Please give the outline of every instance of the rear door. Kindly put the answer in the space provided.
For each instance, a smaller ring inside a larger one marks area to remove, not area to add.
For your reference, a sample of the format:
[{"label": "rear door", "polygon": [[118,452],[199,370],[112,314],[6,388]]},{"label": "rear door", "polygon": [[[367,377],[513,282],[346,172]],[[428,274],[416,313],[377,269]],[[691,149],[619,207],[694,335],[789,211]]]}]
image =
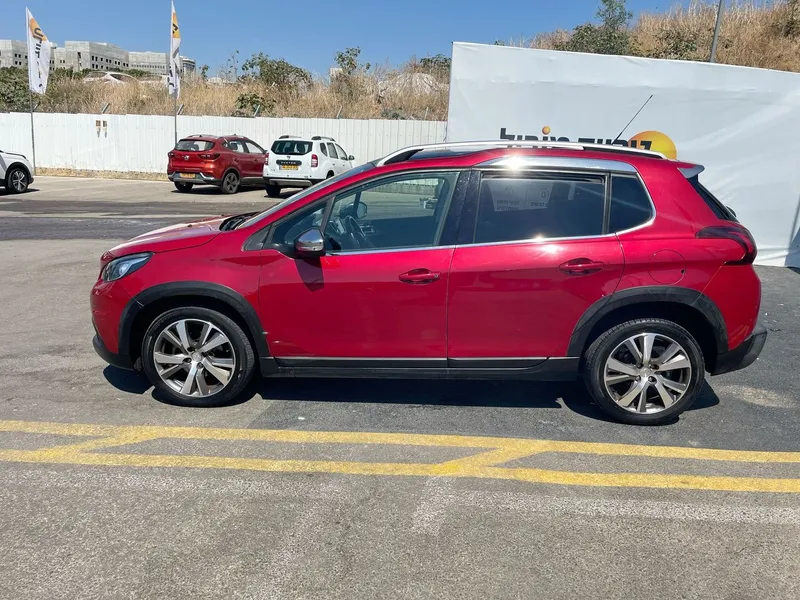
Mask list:
[{"label": "rear door", "polygon": [[589,172],[485,171],[473,175],[466,209],[475,219],[460,226],[461,244],[455,249],[448,293],[448,357],[456,367],[459,360],[472,360],[471,366],[489,366],[499,358],[514,359],[522,366],[541,358],[566,356],[570,337],[581,316],[593,303],[613,293],[621,278],[624,264],[620,243],[615,235],[606,235],[607,176]]}]

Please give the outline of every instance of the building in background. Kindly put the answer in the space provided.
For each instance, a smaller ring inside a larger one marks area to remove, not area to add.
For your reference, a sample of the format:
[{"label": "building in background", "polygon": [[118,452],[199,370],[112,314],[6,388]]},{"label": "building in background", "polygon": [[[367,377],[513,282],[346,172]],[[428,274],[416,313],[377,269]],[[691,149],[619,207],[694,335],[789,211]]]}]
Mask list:
[{"label": "building in background", "polygon": [[[69,69],[75,71],[87,70],[102,71],[126,71],[132,69],[142,70],[156,75],[166,76],[168,67],[168,54],[164,52],[130,52],[110,43],[82,41],[67,41],[62,48],[54,45],[51,61],[51,68]],[[0,67],[12,67],[27,68],[27,46],[24,41],[8,40],[0,40]],[[181,57],[184,77],[192,77],[196,71],[196,61],[187,57]]]}]

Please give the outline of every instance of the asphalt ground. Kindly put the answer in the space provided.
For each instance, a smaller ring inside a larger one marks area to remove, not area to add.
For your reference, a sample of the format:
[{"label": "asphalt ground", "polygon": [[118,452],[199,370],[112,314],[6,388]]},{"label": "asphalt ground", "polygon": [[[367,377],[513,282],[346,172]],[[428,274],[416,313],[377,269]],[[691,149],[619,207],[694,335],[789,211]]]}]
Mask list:
[{"label": "asphalt ground", "polygon": [[260,189],[225,197],[210,189],[179,195],[169,183],[41,178],[29,195],[0,195],[0,570],[1,598],[671,598],[796,598],[800,596],[800,386],[795,364],[800,354],[800,275],[788,269],[758,268],[764,287],[762,318],[771,334],[761,358],[749,370],[709,379],[697,404],[674,423],[656,428],[635,428],[607,421],[579,385],[504,382],[273,380],[256,383],[250,400],[221,409],[181,409],[158,402],[143,379],[107,366],[92,351],[88,292],[97,275],[100,254],[118,241],[190,217],[257,210],[272,203]]}]

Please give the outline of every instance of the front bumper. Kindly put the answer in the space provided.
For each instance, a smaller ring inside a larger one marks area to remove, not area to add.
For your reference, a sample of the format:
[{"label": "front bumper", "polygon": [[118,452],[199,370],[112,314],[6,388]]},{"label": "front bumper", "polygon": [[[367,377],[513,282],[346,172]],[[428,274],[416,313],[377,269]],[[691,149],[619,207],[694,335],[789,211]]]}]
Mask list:
[{"label": "front bumper", "polygon": [[135,370],[129,356],[113,353],[106,348],[100,336],[96,334],[93,339],[92,343],[95,351],[102,359],[111,365],[126,370]]},{"label": "front bumper", "polygon": [[714,369],[711,371],[711,375],[718,375],[746,368],[756,361],[764,346],[768,335],[767,329],[762,325],[758,324],[751,335],[737,347],[730,351],[718,354]]}]

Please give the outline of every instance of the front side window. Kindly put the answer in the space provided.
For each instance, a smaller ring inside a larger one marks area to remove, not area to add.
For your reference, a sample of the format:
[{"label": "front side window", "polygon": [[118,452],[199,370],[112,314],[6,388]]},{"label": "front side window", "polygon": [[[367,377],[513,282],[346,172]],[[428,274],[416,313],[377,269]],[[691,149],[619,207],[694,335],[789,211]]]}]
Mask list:
[{"label": "front side window", "polygon": [[296,238],[301,234],[309,229],[321,226],[327,202],[322,202],[311,205],[295,212],[276,224],[270,240],[274,243],[292,246]]},{"label": "front side window", "polygon": [[344,160],[348,160],[348,156],[347,155],[344,151],[338,144],[334,144],[335,147],[338,153],[338,155],[339,159]]},{"label": "front side window", "polygon": [[363,250],[426,247],[434,246],[438,243],[445,217],[459,174],[458,172],[418,172],[404,174],[363,185],[336,196],[324,233],[329,250],[346,252]]},{"label": "front side window", "polygon": [[480,185],[478,215],[474,239],[475,243],[487,243],[543,239],[594,236],[603,234],[605,195],[605,182],[602,176],[532,174],[528,176],[489,175],[484,174]]},{"label": "front side window", "polygon": [[265,153],[264,149],[257,144],[249,140],[245,142],[247,149],[250,154],[263,154]]},{"label": "front side window", "polygon": [[247,153],[244,143],[240,140],[228,140],[225,145],[229,149],[234,152],[239,153]]},{"label": "front side window", "polygon": [[326,154],[332,158],[337,159],[338,157],[337,153],[332,143],[326,143],[325,147],[326,145],[328,150]]}]

